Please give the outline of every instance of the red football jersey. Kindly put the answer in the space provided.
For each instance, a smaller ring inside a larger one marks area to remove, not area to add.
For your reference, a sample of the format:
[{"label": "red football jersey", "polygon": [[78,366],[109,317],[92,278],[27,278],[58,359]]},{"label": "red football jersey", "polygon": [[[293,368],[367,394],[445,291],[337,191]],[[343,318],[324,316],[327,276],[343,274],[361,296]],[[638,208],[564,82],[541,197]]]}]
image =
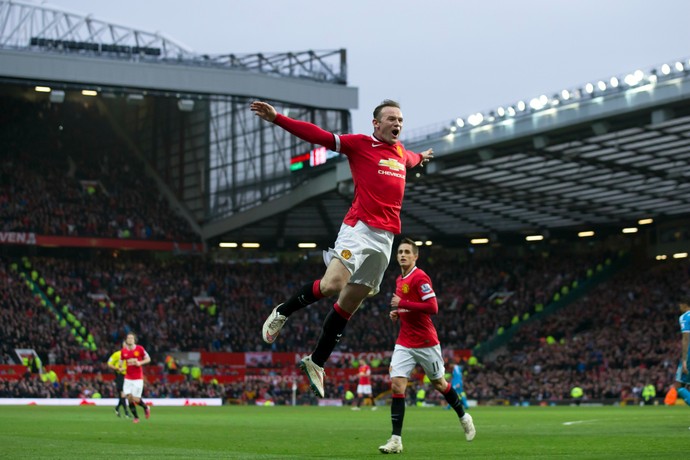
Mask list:
[{"label": "red football jersey", "polygon": [[[121,351],[121,360],[127,362],[128,359],[134,358],[140,361],[144,359],[148,355],[144,348],[137,344],[133,350],[128,349],[127,347],[123,347]],[[140,366],[131,365],[127,365],[126,371],[125,378],[131,380],[138,380],[143,379],[143,368]]]},{"label": "red football jersey", "polygon": [[358,370],[359,376],[359,382],[357,382],[361,385],[369,385],[371,384],[370,375],[371,371],[370,370],[370,366],[367,364],[363,364],[365,365],[360,365]]},{"label": "red football jersey", "polygon": [[355,186],[354,197],[351,207],[344,219],[345,224],[353,226],[360,220],[371,227],[399,234],[401,229],[400,214],[404,193],[407,169],[419,165],[422,160],[421,154],[409,151],[399,142],[393,145],[382,142],[372,136],[360,134],[351,134],[337,135],[324,130],[316,125],[277,114],[274,123],[305,141],[323,146],[347,156]]},{"label": "red football jersey", "polygon": [[[396,344],[411,348],[422,348],[431,347],[439,344],[437,333],[430,314],[425,312],[415,311],[399,306],[398,310],[400,323],[400,330]],[[418,267],[414,267],[406,276],[399,275],[396,281],[396,293],[401,299],[401,305],[405,301],[420,303],[433,299],[435,302],[435,296],[430,279],[426,273]]]},{"label": "red football jersey", "polygon": [[361,134],[347,134],[345,135],[335,135],[336,150],[348,157],[350,167],[355,188],[354,198],[350,209],[343,220],[346,225],[354,226],[360,220],[369,226],[399,234],[401,230],[400,213],[402,205],[406,180],[406,170],[419,164],[422,158],[420,154],[406,150],[402,144],[398,143],[391,145],[380,141],[374,137]]}]

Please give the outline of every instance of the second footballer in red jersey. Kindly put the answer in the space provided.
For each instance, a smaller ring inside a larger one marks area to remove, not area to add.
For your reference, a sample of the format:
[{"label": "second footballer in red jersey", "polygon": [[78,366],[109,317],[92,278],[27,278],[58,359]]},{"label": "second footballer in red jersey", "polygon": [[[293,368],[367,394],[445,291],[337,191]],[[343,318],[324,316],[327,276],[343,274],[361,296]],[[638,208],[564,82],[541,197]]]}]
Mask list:
[{"label": "second footballer in red jersey", "polygon": [[390,371],[392,394],[391,412],[392,434],[388,442],[378,448],[383,453],[401,453],[403,448],[401,435],[405,411],[405,393],[408,381],[416,365],[421,365],[435,389],[442,393],[449,405],[456,411],[467,441],[472,441],[476,435],[472,417],[465,412],[456,390],[444,379],[445,369],[444,362],[436,330],[430,316],[438,313],[438,303],[429,276],[416,265],[419,253],[414,241],[405,238],[398,246],[397,260],[402,272],[396,279],[396,290],[391,300],[390,318],[400,323],[399,333],[391,360]]},{"label": "second footballer in red jersey", "polygon": [[144,378],[142,366],[149,364],[151,360],[145,349],[140,345],[136,344],[136,335],[131,332],[126,335],[125,345],[122,349],[120,359],[127,364],[125,377],[123,387],[123,392],[128,400],[134,423],[139,423],[136,405],[140,405],[144,410],[147,420],[150,416],[150,409],[146,404],[142,398],[144,383]]},{"label": "second footballer in red jersey", "polygon": [[400,214],[405,188],[407,170],[429,161],[434,156],[431,149],[418,153],[407,150],[399,141],[403,125],[403,118],[399,103],[385,99],[373,112],[373,134],[337,134],[326,131],[311,123],[292,119],[280,114],[268,103],[256,101],[251,104],[251,109],[257,116],[280,127],[308,143],[320,145],[345,155],[349,163],[355,188],[354,198],[341,226],[334,247],[324,254],[327,268],[323,277],[304,286],[286,302],[275,307],[263,325],[262,336],[265,343],[273,344],[287,319],[293,313],[323,298],[338,295],[338,300],[325,319],[316,347],[311,355],[302,359],[300,366],[307,375],[312,389],[318,396],[324,397],[324,365],[342,335],[349,320],[367,296],[376,294],[390,259],[394,235],[401,231]]}]

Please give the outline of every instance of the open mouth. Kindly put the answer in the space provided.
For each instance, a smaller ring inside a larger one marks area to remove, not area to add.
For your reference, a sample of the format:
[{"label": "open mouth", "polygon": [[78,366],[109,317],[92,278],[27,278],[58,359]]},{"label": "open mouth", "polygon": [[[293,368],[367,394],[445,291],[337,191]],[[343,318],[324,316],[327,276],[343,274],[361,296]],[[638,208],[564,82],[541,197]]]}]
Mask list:
[{"label": "open mouth", "polygon": [[396,128],[397,129],[393,129],[392,132],[393,136],[397,138],[400,132],[400,130]]}]

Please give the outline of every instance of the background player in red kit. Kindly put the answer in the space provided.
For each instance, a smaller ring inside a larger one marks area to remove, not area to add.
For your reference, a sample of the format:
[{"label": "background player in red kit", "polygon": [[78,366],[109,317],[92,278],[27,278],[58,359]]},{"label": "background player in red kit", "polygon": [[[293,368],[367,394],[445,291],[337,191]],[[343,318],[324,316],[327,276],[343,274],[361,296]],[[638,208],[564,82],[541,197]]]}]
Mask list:
[{"label": "background player in red kit", "polygon": [[401,435],[405,411],[405,392],[409,378],[416,365],[420,364],[436,390],[440,391],[448,403],[457,413],[467,441],[473,441],[475,433],[472,417],[465,411],[457,393],[444,377],[445,368],[437,333],[430,316],[438,313],[438,304],[429,276],[415,264],[418,258],[418,248],[412,240],[406,238],[400,243],[397,253],[397,260],[402,272],[396,280],[396,290],[391,300],[390,318],[394,321],[400,320],[399,333],[391,360],[390,371],[392,391],[391,417],[392,425],[392,437],[378,449],[383,453],[399,453],[403,450]]},{"label": "background player in red kit", "polygon": [[363,358],[359,360],[358,375],[357,400],[352,410],[360,410],[362,401],[365,397],[370,399],[372,404],[372,410],[376,410],[372,397],[373,395],[371,381],[371,367]]},{"label": "background player in red kit", "polygon": [[291,298],[273,310],[263,325],[262,335],[265,342],[272,344],[290,315],[322,298],[339,295],[334,307],[326,316],[316,348],[311,355],[301,360],[300,367],[308,376],[312,390],[320,397],[324,396],[324,365],[342,334],[349,320],[367,296],[376,294],[389,261],[394,235],[400,233],[400,214],[405,186],[407,169],[427,162],[433,157],[431,148],[419,154],[406,150],[399,140],[404,120],[399,104],[386,99],[373,111],[373,135],[353,134],[338,135],[324,130],[313,124],[292,119],[277,113],[274,107],[264,102],[253,102],[250,108],[260,118],[277,125],[306,142],[320,145],[347,156],[355,188],[355,196],[341,227],[334,246],[326,255],[327,269],[322,278],[304,286]]},{"label": "background player in red kit", "polygon": [[151,362],[149,355],[142,346],[136,344],[136,335],[131,332],[126,335],[125,345],[122,349],[120,359],[127,364],[123,388],[123,392],[129,401],[129,408],[134,418],[133,423],[139,423],[139,420],[136,407],[137,404],[144,408],[146,418],[150,418],[150,409],[141,397],[143,392],[143,371],[142,366]]}]

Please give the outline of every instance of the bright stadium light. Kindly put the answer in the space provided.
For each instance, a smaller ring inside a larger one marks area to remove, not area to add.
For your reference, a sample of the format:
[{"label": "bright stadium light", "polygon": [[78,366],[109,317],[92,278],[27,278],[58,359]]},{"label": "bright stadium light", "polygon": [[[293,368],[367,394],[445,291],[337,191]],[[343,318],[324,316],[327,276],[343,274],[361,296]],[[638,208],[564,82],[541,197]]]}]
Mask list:
[{"label": "bright stadium light", "polygon": [[637,233],[638,231],[639,230],[635,227],[630,227],[628,228],[624,228],[622,229],[622,233],[628,234]]},{"label": "bright stadium light", "polygon": [[306,243],[298,243],[298,248],[307,249],[315,248],[317,247],[316,243],[308,243],[304,242]]},{"label": "bright stadium light", "polygon": [[51,88],[46,86],[36,86],[35,89],[36,92],[43,92],[47,93],[51,92]]},{"label": "bright stadium light", "polygon": [[236,248],[238,247],[238,243],[234,242],[220,242],[219,245],[219,247],[224,248]]},{"label": "bright stadium light", "polygon": [[661,73],[664,75],[669,75],[671,72],[671,67],[667,64],[663,64],[661,67]]},{"label": "bright stadium light", "polygon": [[644,77],[644,73],[640,70],[636,70],[634,73],[626,75],[625,79],[624,77],[624,82],[629,86],[635,86],[639,84],[642,80]]},{"label": "bright stadium light", "polygon": [[562,90],[560,94],[562,99],[565,101],[569,100],[571,96],[571,95],[569,91],[564,89],[565,90]]},{"label": "bright stadium light", "polygon": [[686,252],[683,252],[679,253],[674,253],[673,256],[674,259],[686,258],[688,257],[688,253]]},{"label": "bright stadium light", "polygon": [[529,235],[525,237],[526,241],[540,241],[544,239],[544,236],[542,235]]},{"label": "bright stadium light", "polygon": [[484,119],[483,114],[479,112],[468,117],[468,123],[473,126],[477,126],[477,125],[481,124]]},{"label": "bright stadium light", "polygon": [[533,110],[540,110],[545,107],[545,106],[548,102],[548,97],[544,95],[539,96],[541,97],[531,99],[529,105]]},{"label": "bright stadium light", "polygon": [[255,249],[260,247],[260,243],[246,242],[241,245],[244,248],[250,248]]},{"label": "bright stadium light", "polygon": [[421,241],[415,241],[415,245],[418,246],[422,246],[423,244],[423,242]]},{"label": "bright stadium light", "polygon": [[662,253],[662,255],[658,255],[656,256],[656,260],[665,260],[667,259],[667,255],[663,255]]},{"label": "bright stadium light", "polygon": [[423,243],[427,246],[430,246],[434,243],[430,240],[428,240]]},{"label": "bright stadium light", "polygon": [[618,78],[614,77],[611,77],[609,83],[612,88],[616,88],[619,86],[619,82]]},{"label": "bright stadium light", "polygon": [[525,111],[527,106],[525,102],[521,100],[517,104],[517,109],[520,111]]},{"label": "bright stadium light", "polygon": [[98,95],[97,91],[93,90],[82,90],[81,93],[82,95],[91,97],[96,96]]},{"label": "bright stadium light", "polygon": [[676,71],[681,72],[684,70],[683,62],[677,61],[674,66],[676,70]]},{"label": "bright stadium light", "polygon": [[605,91],[607,87],[606,83],[603,81],[599,81],[597,84],[598,89],[601,91]]},{"label": "bright stadium light", "polygon": [[487,244],[489,243],[489,239],[487,238],[475,238],[470,240],[471,244]]},{"label": "bright stadium light", "polygon": [[591,83],[587,83],[585,86],[585,90],[588,94],[592,94],[594,91],[594,85]]},{"label": "bright stadium light", "polygon": [[465,125],[465,123],[463,119],[461,118],[457,118],[456,121],[456,125],[460,128],[464,127]]},{"label": "bright stadium light", "polygon": [[514,117],[516,115],[516,111],[514,107],[510,106],[507,110],[507,115],[511,117]]},{"label": "bright stadium light", "polygon": [[593,231],[582,231],[578,233],[578,237],[584,238],[585,237],[590,237],[594,236],[595,232]]},{"label": "bright stadium light", "polygon": [[651,218],[645,218],[647,219],[642,219],[638,220],[638,224],[641,225],[646,225],[651,224],[655,221]]},{"label": "bright stadium light", "polygon": [[498,116],[503,117],[506,115],[506,112],[504,108],[502,107],[498,107],[496,112]]}]

